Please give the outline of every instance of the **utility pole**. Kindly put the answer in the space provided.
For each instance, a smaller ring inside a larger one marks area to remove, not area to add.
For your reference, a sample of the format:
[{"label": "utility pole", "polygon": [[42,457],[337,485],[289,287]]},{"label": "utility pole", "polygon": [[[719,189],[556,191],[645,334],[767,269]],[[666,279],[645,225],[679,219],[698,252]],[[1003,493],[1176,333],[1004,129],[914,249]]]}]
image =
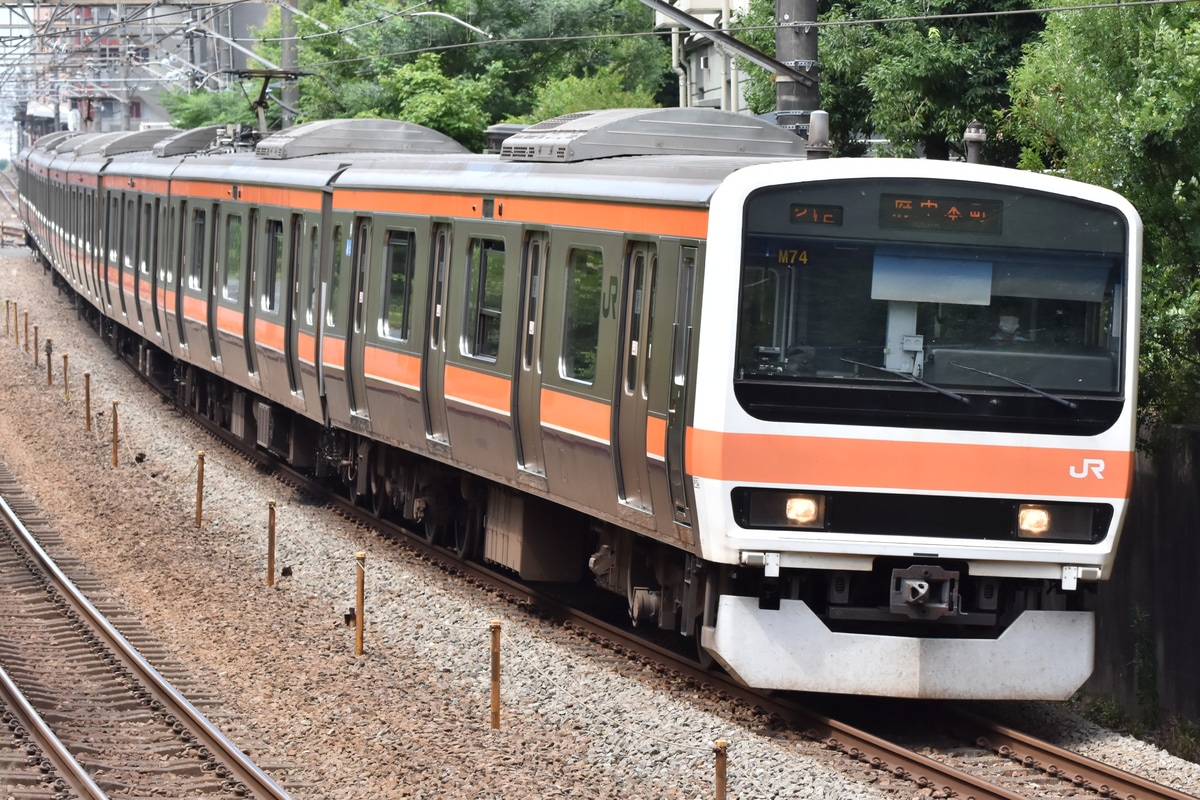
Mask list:
[{"label": "utility pole", "polygon": [[776,59],[812,79],[811,86],[785,75],[776,76],[776,123],[806,139],[811,112],[820,108],[819,69],[817,39],[817,0],[776,0]]},{"label": "utility pole", "polygon": [[[295,73],[298,68],[297,28],[294,13],[295,0],[284,0],[280,3],[281,15],[281,66],[283,71]],[[281,126],[284,130],[294,125],[294,115],[293,110],[297,107],[299,98],[299,88],[295,79],[285,78],[281,90],[280,105],[282,113]]]}]

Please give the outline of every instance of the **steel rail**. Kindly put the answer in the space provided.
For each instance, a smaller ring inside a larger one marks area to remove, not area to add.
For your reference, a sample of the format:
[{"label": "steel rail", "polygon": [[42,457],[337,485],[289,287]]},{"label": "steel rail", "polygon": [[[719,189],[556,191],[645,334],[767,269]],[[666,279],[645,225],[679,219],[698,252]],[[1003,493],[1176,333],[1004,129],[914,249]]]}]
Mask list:
[{"label": "steel rail", "polygon": [[4,498],[0,496],[0,517],[13,531],[22,546],[75,611],[93,628],[95,632],[150,693],[169,712],[185,722],[200,743],[219,758],[230,771],[231,776],[245,785],[255,797],[290,800],[290,795],[268,776],[163,677],[90,602],[41,547]]},{"label": "steel rail", "polygon": [[56,771],[56,777],[84,800],[108,800],[108,796],[99,787],[76,758],[54,733],[4,669],[0,666],[0,697]]},{"label": "steel rail", "polygon": [[1094,792],[1102,797],[1115,797],[1124,800],[1196,800],[1195,797],[1069,750],[1060,748],[966,711],[954,710],[962,731],[968,731],[978,746],[1019,763],[1026,767],[1040,770],[1050,776],[1068,780],[1076,786]]}]

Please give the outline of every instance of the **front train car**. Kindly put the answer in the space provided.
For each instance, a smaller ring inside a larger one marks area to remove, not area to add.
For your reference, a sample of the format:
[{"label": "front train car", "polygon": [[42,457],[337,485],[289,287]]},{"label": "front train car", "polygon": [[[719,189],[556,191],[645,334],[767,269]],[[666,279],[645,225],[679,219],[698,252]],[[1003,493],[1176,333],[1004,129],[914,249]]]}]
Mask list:
[{"label": "front train car", "polygon": [[724,565],[706,605],[701,643],[747,685],[765,688],[932,698],[1067,698],[1087,679],[1093,667],[1094,620],[1087,606],[1088,591],[1111,573],[1133,478],[1141,226],[1134,208],[1112,192],[1051,177],[973,165],[867,159],[755,166],[734,174],[712,198],[700,352],[687,454],[704,558]]}]

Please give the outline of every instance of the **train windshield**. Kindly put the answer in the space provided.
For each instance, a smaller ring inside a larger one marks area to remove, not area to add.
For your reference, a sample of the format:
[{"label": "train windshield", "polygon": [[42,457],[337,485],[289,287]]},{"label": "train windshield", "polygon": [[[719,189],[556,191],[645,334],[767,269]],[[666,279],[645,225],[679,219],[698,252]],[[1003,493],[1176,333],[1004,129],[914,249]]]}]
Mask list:
[{"label": "train windshield", "polygon": [[744,408],[759,418],[916,426],[1093,433],[1108,427],[1120,412],[1126,224],[1116,211],[1082,201],[991,186],[874,180],[771,188],[748,201],[741,277],[735,391]]}]

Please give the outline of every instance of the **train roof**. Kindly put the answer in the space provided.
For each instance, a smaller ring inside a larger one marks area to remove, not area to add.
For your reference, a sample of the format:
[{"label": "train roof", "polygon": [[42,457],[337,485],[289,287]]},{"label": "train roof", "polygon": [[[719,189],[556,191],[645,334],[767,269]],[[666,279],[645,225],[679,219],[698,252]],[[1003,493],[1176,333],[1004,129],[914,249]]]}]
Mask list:
[{"label": "train roof", "polygon": [[303,124],[260,140],[253,150],[229,145],[233,140],[224,125],[187,131],[157,131],[134,134],[81,134],[60,143],[72,152],[33,160],[80,172],[279,187],[422,191],[498,195],[530,195],[703,205],[727,176],[750,165],[804,159],[804,142],[793,134],[752,116],[695,108],[691,109],[617,109],[566,115],[522,129],[504,141],[500,154],[474,154],[442,134],[411,123],[377,119],[333,120]]}]

